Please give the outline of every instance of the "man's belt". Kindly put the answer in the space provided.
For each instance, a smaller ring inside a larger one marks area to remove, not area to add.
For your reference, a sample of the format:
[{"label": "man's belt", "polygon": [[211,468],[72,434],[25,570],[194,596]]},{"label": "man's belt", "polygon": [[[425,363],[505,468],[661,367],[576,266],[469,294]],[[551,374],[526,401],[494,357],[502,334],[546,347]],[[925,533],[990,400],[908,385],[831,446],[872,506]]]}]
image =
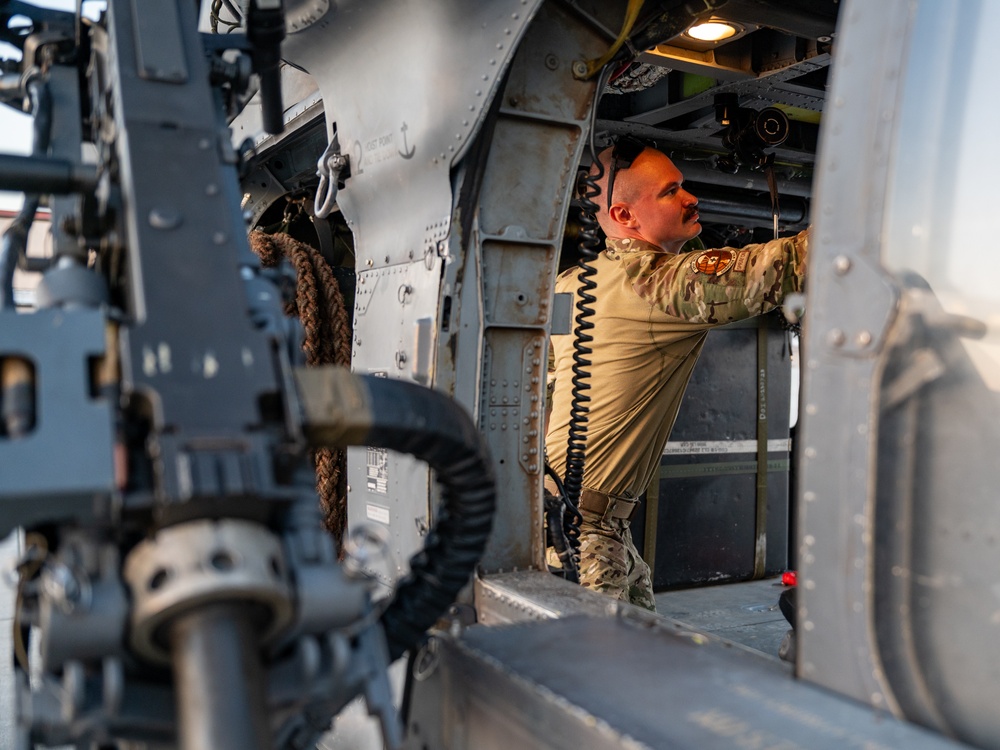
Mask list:
[{"label": "man's belt", "polygon": [[580,509],[596,514],[604,518],[617,518],[629,521],[640,504],[639,499],[630,499],[618,497],[588,489],[582,489],[579,502]]},{"label": "man's belt", "polygon": [[[641,503],[638,499],[631,499],[615,496],[588,489],[582,488],[579,500],[579,508],[605,518],[617,518],[625,520],[630,520]],[[546,489],[553,495],[557,494],[554,482],[547,478],[545,480]]]}]

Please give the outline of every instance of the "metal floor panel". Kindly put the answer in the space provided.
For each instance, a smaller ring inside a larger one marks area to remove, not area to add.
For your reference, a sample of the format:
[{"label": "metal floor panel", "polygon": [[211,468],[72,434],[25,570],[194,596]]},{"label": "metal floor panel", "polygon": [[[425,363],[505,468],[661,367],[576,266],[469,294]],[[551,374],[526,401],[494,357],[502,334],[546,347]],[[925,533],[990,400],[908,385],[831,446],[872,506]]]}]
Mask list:
[{"label": "metal floor panel", "polygon": [[561,619],[468,629],[460,639],[439,638],[431,655],[417,660],[419,674],[411,699],[409,748],[497,750],[510,747],[564,750],[711,748],[771,748],[784,750],[836,748],[925,750],[962,747],[939,736],[792,678],[782,664],[710,638],[676,628],[665,619],[657,621],[625,608],[616,617],[573,616]]},{"label": "metal floor panel", "polygon": [[655,595],[657,612],[666,617],[683,623],[698,631],[711,634],[753,649],[776,660],[781,641],[789,629],[789,625],[778,608],[778,597],[787,587],[780,585],[780,577],[761,580],[664,592]]},{"label": "metal floor panel", "polygon": [[[675,627],[685,628],[726,640],[776,660],[780,642],[789,628],[777,605],[779,596],[785,587],[777,585],[779,578],[663,592],[655,595],[658,616]],[[633,609],[622,603],[538,571],[520,571],[490,575],[476,580],[477,611],[480,623],[490,625],[584,614],[603,617],[621,608]]]}]

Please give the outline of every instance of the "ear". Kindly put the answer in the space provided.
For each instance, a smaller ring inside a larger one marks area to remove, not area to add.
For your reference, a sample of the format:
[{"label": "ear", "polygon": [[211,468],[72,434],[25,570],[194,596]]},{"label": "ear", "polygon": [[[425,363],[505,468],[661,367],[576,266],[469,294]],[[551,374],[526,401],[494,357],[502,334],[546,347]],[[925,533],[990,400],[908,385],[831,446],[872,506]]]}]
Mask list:
[{"label": "ear", "polygon": [[621,226],[632,227],[636,224],[636,218],[629,208],[627,204],[617,203],[612,205],[608,212],[609,216],[613,222]]}]

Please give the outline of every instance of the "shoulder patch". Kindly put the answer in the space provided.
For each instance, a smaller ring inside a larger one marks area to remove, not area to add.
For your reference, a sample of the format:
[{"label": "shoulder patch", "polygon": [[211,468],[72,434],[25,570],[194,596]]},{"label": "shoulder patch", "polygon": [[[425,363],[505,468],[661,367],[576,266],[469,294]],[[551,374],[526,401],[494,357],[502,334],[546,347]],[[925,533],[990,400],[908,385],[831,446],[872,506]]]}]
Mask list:
[{"label": "shoulder patch", "polygon": [[731,268],[734,262],[733,254],[729,251],[725,250],[711,250],[699,254],[691,263],[691,269],[696,272],[712,275],[720,276]]}]

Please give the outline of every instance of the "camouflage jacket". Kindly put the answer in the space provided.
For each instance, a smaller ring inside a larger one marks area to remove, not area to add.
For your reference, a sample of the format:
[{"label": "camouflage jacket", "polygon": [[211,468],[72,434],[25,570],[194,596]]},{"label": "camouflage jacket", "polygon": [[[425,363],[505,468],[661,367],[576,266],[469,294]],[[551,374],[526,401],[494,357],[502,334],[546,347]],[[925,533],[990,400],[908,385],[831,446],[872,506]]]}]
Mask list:
[{"label": "camouflage jacket", "polygon": [[[739,249],[727,248],[672,255],[637,239],[610,240],[594,264],[596,282],[591,350],[591,382],[584,487],[629,498],[643,494],[654,474],[708,329],[767,312],[781,304],[785,294],[802,289],[808,242],[807,231],[797,235]],[[554,378],[546,444],[548,461],[560,475],[564,474],[572,388],[573,334],[552,337],[552,363]],[[556,292],[577,292],[579,269],[573,268],[557,277]]]}]

